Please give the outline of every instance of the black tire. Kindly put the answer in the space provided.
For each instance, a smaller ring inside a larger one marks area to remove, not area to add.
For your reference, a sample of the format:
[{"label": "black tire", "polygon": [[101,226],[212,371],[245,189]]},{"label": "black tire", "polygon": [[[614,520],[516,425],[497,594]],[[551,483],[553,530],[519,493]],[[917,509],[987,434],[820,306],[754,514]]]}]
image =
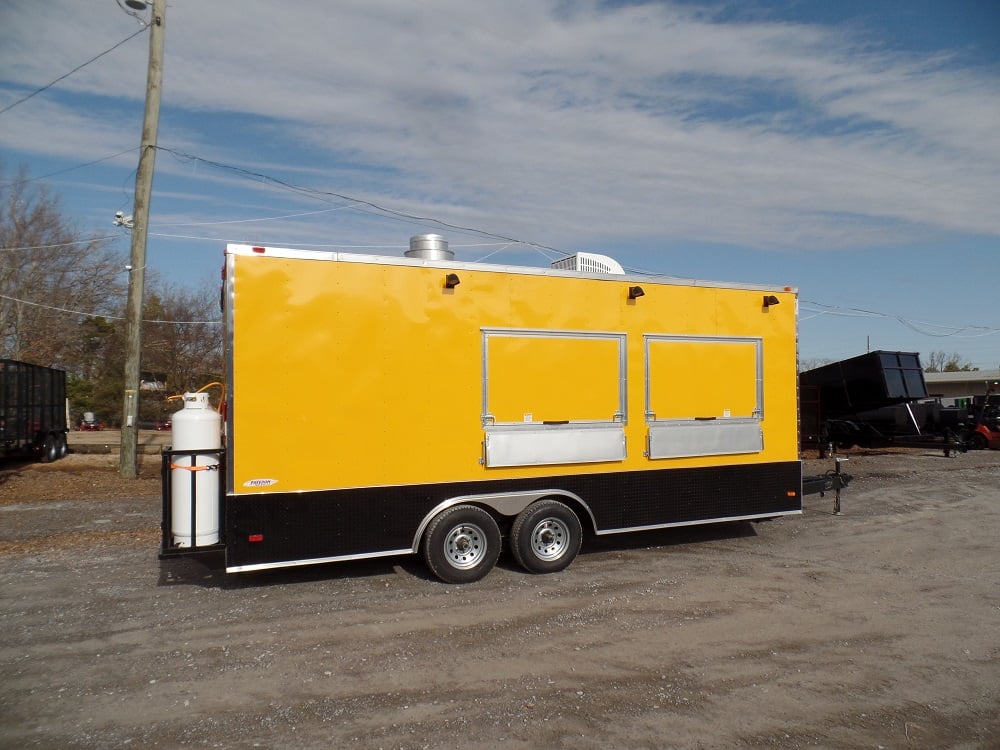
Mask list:
[{"label": "black tire", "polygon": [[68,446],[66,436],[62,434],[57,436],[57,448],[56,459],[63,459],[68,453]]},{"label": "black tire", "polygon": [[483,509],[469,505],[457,505],[443,511],[432,519],[423,538],[423,556],[432,573],[445,583],[468,583],[480,580],[492,570],[501,552],[501,535],[498,525],[491,515]]},{"label": "black tire", "polygon": [[558,501],[549,499],[536,502],[526,508],[517,516],[511,528],[510,545],[514,557],[521,566],[532,573],[548,573],[560,571],[569,566],[579,552],[582,542],[582,527],[578,517],[569,507]]},{"label": "black tire", "polygon": [[978,432],[973,431],[969,434],[966,442],[969,449],[974,450],[986,450],[988,447],[988,441],[985,436]]},{"label": "black tire", "polygon": [[40,457],[41,462],[48,463],[55,461],[58,456],[58,448],[56,436],[52,435],[48,435],[45,439]]}]

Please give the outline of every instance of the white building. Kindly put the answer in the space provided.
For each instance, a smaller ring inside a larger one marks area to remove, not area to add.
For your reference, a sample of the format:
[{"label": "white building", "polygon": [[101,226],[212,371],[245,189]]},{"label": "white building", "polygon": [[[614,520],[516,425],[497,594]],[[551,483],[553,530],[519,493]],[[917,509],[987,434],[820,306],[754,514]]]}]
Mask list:
[{"label": "white building", "polygon": [[954,399],[985,395],[990,387],[993,393],[1000,393],[1000,370],[979,370],[975,371],[928,373],[924,375],[928,393],[932,396],[940,396],[945,405],[953,405]]}]

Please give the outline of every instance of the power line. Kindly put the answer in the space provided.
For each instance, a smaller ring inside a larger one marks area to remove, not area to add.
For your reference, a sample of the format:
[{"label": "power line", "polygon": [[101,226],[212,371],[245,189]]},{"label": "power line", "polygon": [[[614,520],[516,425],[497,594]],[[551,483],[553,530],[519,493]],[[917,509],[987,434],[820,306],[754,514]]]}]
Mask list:
[{"label": "power line", "polygon": [[181,222],[183,223],[172,222],[167,225],[172,226],[182,227],[187,226],[212,226],[274,221],[320,214],[349,209],[351,206],[348,205],[344,206],[337,206],[325,209],[278,216],[252,218],[248,219],[226,220],[207,222]]},{"label": "power line", "polygon": [[[0,298],[17,303],[72,315],[91,318],[98,317],[108,320],[125,320],[124,316],[87,312],[47,305],[0,294]],[[153,319],[144,319],[142,323],[182,325],[221,325],[221,321],[184,321]]]},{"label": "power line", "polygon": [[85,163],[77,165],[36,177],[28,178],[5,184],[0,186],[0,190],[8,189],[33,182],[67,173],[79,169],[95,165],[118,157],[137,150],[137,146],[129,149]]},{"label": "power line", "polygon": [[98,242],[117,239],[120,235],[109,235],[107,236],[92,237],[84,239],[65,242],[33,246],[9,247],[0,247],[0,252],[21,251],[51,249]]},{"label": "power line", "polygon": [[[888,319],[893,320],[921,335],[944,338],[954,336],[961,338],[976,338],[993,335],[1000,334],[1000,328],[973,324],[965,324],[959,325],[916,320],[899,314],[882,312],[857,308],[847,308],[809,300],[802,300],[803,304],[813,305],[820,308],[813,317],[827,314],[842,317],[864,317]],[[940,329],[940,332],[929,330],[929,328]]]},{"label": "power line", "polygon": [[[373,202],[333,191],[325,191],[292,184],[263,173],[208,159],[167,147],[157,146],[158,150],[164,151],[181,160],[194,161],[214,168],[239,174],[296,193],[312,197],[331,198],[346,201],[352,204],[318,211],[252,219],[182,224],[170,224],[170,226],[208,226],[278,220],[365,206],[386,215],[476,234],[499,240],[503,243],[501,248],[479,259],[483,260],[516,244],[533,248],[543,254],[548,251],[565,257],[572,254],[564,250],[479,229],[455,224],[432,217],[421,216],[388,208]],[[827,314],[844,317],[872,317],[892,319],[918,333],[928,336],[974,338],[998,334],[1000,329],[972,324],[956,325],[916,320],[897,314],[854,308],[847,308],[809,300],[801,300],[805,304],[814,305],[822,309],[808,319]],[[153,233],[157,236],[169,238],[198,239],[213,241],[219,238]],[[669,277],[665,274],[636,268],[628,268],[629,271],[651,276],[683,280],[678,277]],[[314,244],[310,247],[321,247],[381,249],[386,246],[354,246]],[[920,326],[949,330],[943,333],[924,330]],[[25,248],[2,248],[6,250],[40,249],[59,245]],[[134,149],[130,149],[98,161],[119,156]],[[174,322],[170,321],[144,321],[149,322]],[[964,335],[968,331],[976,331]]]},{"label": "power line", "polygon": [[56,84],[90,64],[113,51],[140,34],[147,30],[147,27],[143,27],[121,41],[47,84],[16,101],[0,110],[0,114],[3,114],[54,86]]},{"label": "power line", "polygon": [[215,161],[158,145],[157,149],[171,154],[180,160],[193,161],[218,169],[243,175],[292,192],[313,197],[330,197],[356,204],[347,208],[356,208],[360,206],[366,206],[382,214],[403,219],[430,224],[440,227],[471,233],[533,248],[540,251],[548,251],[564,256],[572,254],[556,248],[479,229],[455,224],[432,217],[413,214],[388,208],[367,200],[350,196],[332,191],[325,191],[292,184],[263,173],[257,172],[233,165]]}]

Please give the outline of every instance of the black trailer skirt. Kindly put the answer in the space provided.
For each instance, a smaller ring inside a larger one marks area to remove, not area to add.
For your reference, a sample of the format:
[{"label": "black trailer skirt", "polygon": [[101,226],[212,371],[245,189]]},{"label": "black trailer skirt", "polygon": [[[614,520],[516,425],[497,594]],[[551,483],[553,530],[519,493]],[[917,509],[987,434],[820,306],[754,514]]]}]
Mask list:
[{"label": "black trailer skirt", "polygon": [[440,504],[457,497],[550,489],[568,492],[580,498],[589,510],[580,520],[598,535],[681,525],[760,518],[801,512],[801,462],[790,462],[688,469],[667,469],[467,482],[342,489],[297,493],[267,493],[227,497],[224,504],[224,537],[227,569],[231,572],[345,559],[358,559],[415,551],[415,535],[429,513]]}]

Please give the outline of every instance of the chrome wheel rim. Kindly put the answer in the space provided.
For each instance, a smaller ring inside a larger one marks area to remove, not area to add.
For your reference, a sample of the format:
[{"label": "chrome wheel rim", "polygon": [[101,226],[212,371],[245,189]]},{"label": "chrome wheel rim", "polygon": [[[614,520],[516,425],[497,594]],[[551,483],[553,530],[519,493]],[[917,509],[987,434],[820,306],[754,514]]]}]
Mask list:
[{"label": "chrome wheel rim", "polygon": [[465,523],[454,527],[448,534],[444,542],[444,550],[447,560],[455,569],[468,569],[473,568],[483,560],[487,552],[487,539],[483,529],[474,524]]},{"label": "chrome wheel rim", "polygon": [[568,526],[557,518],[547,518],[538,523],[531,532],[531,548],[533,553],[538,559],[546,561],[556,560],[565,553],[571,535]]}]

